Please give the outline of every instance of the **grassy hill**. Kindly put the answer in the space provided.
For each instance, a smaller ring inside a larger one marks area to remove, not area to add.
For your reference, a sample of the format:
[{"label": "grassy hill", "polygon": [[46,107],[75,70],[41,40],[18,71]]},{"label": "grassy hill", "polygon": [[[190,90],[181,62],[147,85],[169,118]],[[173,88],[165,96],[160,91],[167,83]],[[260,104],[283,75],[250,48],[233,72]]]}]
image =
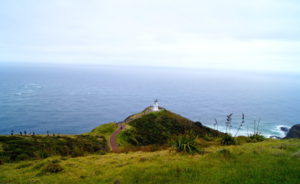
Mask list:
[{"label": "grassy hill", "polygon": [[293,140],[268,140],[258,143],[251,143],[234,146],[213,146],[205,148],[205,153],[192,155],[180,154],[167,150],[152,152],[109,153],[105,155],[93,155],[73,158],[69,157],[51,157],[44,160],[29,161],[25,161],[0,165],[0,183],[18,183],[31,184],[36,183],[51,184],[55,183],[90,184],[96,183],[101,184],[164,184],[168,183],[177,184],[207,184],[256,184],[260,183],[275,184],[295,184],[300,182],[300,141],[295,139]]},{"label": "grassy hill", "polygon": [[178,135],[183,134],[193,134],[199,137],[217,137],[223,135],[223,133],[217,131],[207,127],[203,126],[201,123],[197,122],[196,123],[179,115],[166,110],[160,110],[162,111],[149,113],[145,115],[139,117],[127,123],[131,127],[121,134],[121,135],[125,140],[133,145],[142,145],[161,144],[159,145],[167,144],[169,140]]}]

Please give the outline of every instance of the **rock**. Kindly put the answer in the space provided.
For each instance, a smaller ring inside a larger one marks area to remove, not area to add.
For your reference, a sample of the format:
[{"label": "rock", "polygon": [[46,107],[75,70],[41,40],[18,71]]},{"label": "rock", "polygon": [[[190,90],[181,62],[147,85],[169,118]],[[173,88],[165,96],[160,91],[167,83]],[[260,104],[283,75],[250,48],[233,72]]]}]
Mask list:
[{"label": "rock", "polygon": [[300,124],[297,124],[295,125],[290,129],[285,138],[300,138]]},{"label": "rock", "polygon": [[284,126],[280,127],[280,130],[286,133],[290,130],[289,129],[288,127],[282,127]]}]

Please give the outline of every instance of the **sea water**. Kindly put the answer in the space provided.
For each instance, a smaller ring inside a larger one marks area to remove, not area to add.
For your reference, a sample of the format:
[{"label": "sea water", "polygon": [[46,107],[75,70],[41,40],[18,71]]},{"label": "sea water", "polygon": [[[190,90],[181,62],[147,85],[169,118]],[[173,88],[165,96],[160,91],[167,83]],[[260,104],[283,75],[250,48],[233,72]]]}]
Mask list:
[{"label": "sea water", "polygon": [[[87,132],[99,125],[104,123],[121,121],[130,115],[141,111],[158,99],[161,106],[169,110],[195,121],[201,121],[204,125],[225,131],[226,115],[233,113],[232,120],[233,126],[230,133],[235,134],[243,113],[245,114],[245,122],[239,134],[247,135],[254,132],[254,122],[259,123],[258,130],[266,136],[274,135],[279,136],[285,136],[279,129],[280,125],[289,127],[300,122],[300,78],[298,74],[285,73],[233,71],[172,68],[140,67],[102,66],[68,65],[54,65],[0,64],[0,134],[10,134],[12,129],[16,134],[21,131],[34,132],[38,134],[45,134],[46,132],[64,134],[78,134]],[[216,119],[219,125],[214,125]]]}]

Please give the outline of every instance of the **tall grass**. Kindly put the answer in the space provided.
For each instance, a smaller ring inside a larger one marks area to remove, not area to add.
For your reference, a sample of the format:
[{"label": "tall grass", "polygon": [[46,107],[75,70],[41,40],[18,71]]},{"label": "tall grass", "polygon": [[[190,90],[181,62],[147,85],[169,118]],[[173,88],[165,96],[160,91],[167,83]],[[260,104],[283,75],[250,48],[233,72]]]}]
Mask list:
[{"label": "tall grass", "polygon": [[233,114],[232,113],[228,115],[226,121],[226,134],[228,134],[229,133],[230,135],[230,131],[232,127],[232,116]]},{"label": "tall grass", "polygon": [[245,116],[246,115],[242,114],[242,119],[241,123],[238,128],[236,133],[235,136],[236,137],[243,126],[245,122]]}]

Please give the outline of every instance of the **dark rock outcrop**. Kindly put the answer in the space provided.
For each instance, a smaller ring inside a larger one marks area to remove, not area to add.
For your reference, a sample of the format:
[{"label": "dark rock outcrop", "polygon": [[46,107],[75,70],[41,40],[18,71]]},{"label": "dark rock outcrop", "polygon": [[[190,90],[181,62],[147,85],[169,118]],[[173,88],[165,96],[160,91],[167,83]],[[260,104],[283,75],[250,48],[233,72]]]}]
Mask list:
[{"label": "dark rock outcrop", "polygon": [[289,129],[290,128],[286,127],[282,126],[281,128],[280,126],[280,130],[286,133],[288,133]]},{"label": "dark rock outcrop", "polygon": [[300,138],[300,124],[297,124],[295,125],[290,129],[285,138]]}]

